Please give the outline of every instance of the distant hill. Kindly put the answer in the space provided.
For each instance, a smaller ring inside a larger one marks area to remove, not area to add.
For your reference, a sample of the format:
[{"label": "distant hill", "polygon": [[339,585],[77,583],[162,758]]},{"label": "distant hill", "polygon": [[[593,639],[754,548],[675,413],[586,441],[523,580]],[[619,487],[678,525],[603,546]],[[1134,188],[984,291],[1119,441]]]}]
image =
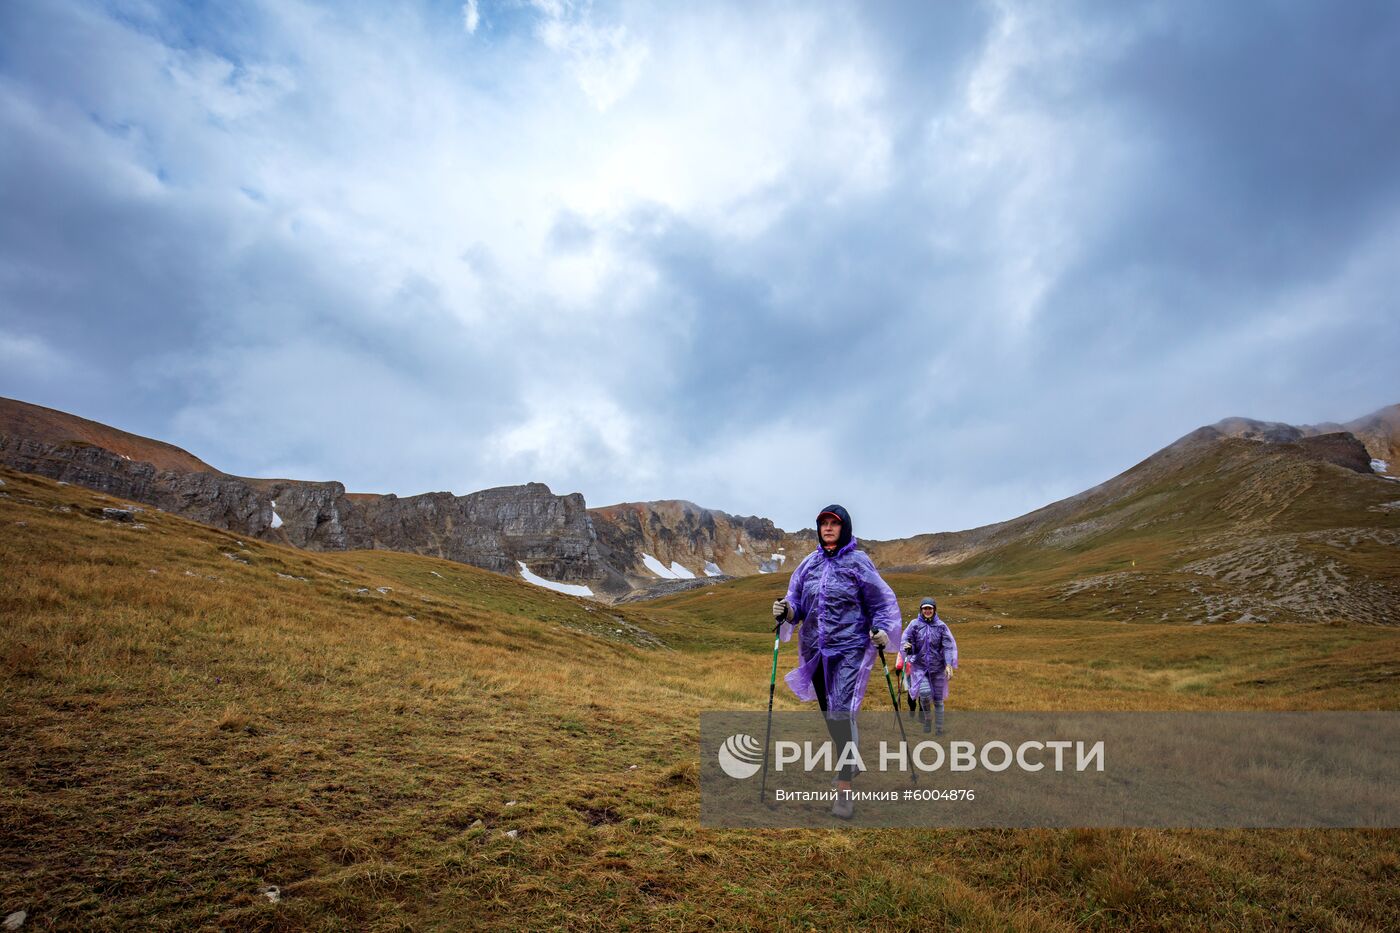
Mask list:
[{"label": "distant hill", "polygon": [[1354,621],[1400,623],[1400,480],[1374,471],[1376,455],[1394,445],[1395,406],[1351,424],[1371,427],[1367,445],[1353,433],[1232,419],[1194,431],[1106,483],[1008,522],[963,531],[874,544],[871,551],[883,565],[917,570],[931,568],[960,579],[1002,578],[1007,584],[1027,587],[1026,598],[1040,615],[1188,621]]}]

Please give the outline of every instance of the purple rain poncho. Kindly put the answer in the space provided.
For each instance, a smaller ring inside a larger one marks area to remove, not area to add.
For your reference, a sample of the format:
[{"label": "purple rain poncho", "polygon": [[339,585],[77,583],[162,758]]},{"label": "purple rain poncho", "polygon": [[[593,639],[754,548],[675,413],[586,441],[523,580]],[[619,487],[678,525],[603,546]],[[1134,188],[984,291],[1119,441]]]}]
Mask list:
[{"label": "purple rain poncho", "polygon": [[904,643],[910,644],[913,650],[905,656],[912,669],[910,691],[914,697],[922,697],[924,688],[927,683],[932,698],[946,700],[948,695],[948,680],[944,667],[958,668],[958,649],[954,638],[948,626],[935,612],[933,619],[925,623],[921,615],[912,620],[904,631]]},{"label": "purple rain poncho", "polygon": [[[799,638],[799,666],[785,675],[785,681],[799,700],[810,701],[817,698],[812,679],[818,664],[822,664],[828,699],[828,711],[858,712],[878,650],[870,639],[870,630],[879,628],[889,636],[891,646],[899,646],[901,623],[897,599],[866,554],[856,549],[856,540],[852,538],[830,556],[820,547],[800,563],[792,575],[786,597],[792,608],[794,621],[803,623]],[[784,623],[779,634],[783,642],[791,639],[793,623]]]}]

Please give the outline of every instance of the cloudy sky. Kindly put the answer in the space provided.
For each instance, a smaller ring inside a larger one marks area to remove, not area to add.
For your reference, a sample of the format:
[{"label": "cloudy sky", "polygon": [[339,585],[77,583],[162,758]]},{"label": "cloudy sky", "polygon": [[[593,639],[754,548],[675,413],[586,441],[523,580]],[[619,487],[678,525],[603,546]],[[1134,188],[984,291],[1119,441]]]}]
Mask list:
[{"label": "cloudy sky", "polygon": [[958,529],[1012,517],[1107,479],[1197,426],[1234,414],[1297,423],[1352,419],[1400,399],[1400,7],[1392,3],[630,3],[506,0],[420,4],[7,1],[0,5],[0,392],[176,443],[232,474],[342,480],[353,491],[465,491],[536,480],[593,504],[675,497],[800,528],[828,501],[847,504],[865,537]]}]

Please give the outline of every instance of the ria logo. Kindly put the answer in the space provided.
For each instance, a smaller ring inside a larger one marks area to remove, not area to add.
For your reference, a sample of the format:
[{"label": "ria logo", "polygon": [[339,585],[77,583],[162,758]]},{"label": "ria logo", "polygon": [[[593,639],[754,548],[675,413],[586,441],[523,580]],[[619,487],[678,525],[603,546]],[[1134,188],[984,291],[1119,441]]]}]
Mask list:
[{"label": "ria logo", "polygon": [[750,778],[760,770],[763,754],[761,744],[750,735],[743,733],[732,735],[721,745],[718,754],[718,759],[723,772],[732,778],[740,780]]}]

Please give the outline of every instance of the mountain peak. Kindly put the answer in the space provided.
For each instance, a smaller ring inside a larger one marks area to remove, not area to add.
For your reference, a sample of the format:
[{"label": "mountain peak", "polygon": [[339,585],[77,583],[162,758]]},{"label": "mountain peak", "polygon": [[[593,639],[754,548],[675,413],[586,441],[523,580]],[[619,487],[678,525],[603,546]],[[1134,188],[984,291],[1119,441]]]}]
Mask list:
[{"label": "mountain peak", "polygon": [[1348,433],[1354,436],[1366,449],[1376,472],[1385,473],[1400,470],[1400,404],[1393,404],[1344,424],[1329,422],[1299,426],[1278,422],[1261,421],[1244,417],[1230,417],[1192,433],[1182,440],[1204,440],[1224,436],[1270,443],[1292,443],[1322,435]]},{"label": "mountain peak", "polygon": [[1209,426],[1223,436],[1265,441],[1273,443],[1287,443],[1295,441],[1306,435],[1304,429],[1281,422],[1266,422],[1243,417],[1229,417]]}]

